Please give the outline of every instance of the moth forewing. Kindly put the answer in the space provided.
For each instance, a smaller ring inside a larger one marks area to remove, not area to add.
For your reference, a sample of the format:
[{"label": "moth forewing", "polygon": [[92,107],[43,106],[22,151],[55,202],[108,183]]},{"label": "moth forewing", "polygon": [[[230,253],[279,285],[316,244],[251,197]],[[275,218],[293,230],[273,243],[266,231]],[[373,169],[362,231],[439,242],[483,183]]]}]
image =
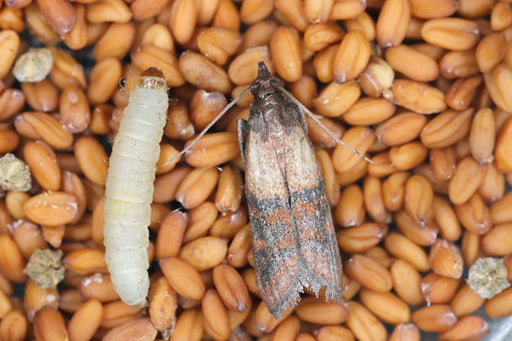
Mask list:
[{"label": "moth forewing", "polygon": [[156,167],[160,151],[159,143],[162,137],[168,104],[167,86],[162,73],[155,69],[149,69],[141,74],[134,91],[130,94],[128,105],[125,109],[112,149],[106,183],[104,211],[104,232],[105,258],[114,288],[124,302],[130,305],[141,306],[145,304],[149,283],[147,270],[149,266],[147,251],[149,240],[148,226],[151,218],[151,206]]},{"label": "moth forewing", "polygon": [[325,297],[336,302],[341,302],[342,284],[342,265],[329,203],[324,183],[313,148],[304,129],[297,129],[296,145],[292,147],[286,162],[287,182],[290,193],[290,206],[294,215],[293,220],[295,221],[304,263],[301,268],[303,271],[300,277],[301,285],[318,295],[321,288],[326,288]]}]

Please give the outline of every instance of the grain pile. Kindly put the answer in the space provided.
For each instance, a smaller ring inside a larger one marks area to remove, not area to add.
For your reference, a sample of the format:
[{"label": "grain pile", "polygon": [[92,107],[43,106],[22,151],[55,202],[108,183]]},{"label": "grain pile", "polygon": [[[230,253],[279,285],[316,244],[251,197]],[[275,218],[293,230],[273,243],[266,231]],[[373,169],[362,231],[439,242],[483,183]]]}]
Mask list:
[{"label": "grain pile", "polygon": [[[3,189],[0,204],[0,340],[208,340],[420,340],[420,331],[437,333],[439,340],[475,340],[487,333],[486,321],[473,313],[482,306],[491,319],[512,315],[512,255],[512,194],[505,191],[512,182],[512,2],[491,0],[247,0],[240,2],[229,0],[5,0],[0,7],[0,155],[0,181]],[[247,96],[180,161],[164,165],[233,98],[254,80],[260,59],[337,137],[374,161],[370,164],[333,141],[316,123],[307,121],[326,185],[344,265],[343,305],[305,294],[300,305],[281,320],[275,321],[258,297],[243,188],[243,171],[236,132],[236,118],[247,118],[251,96]],[[110,144],[139,73],[152,66],[161,70],[172,93],[164,132],[151,211],[149,258],[153,263],[147,308],[135,308],[122,303],[112,287],[104,259],[103,238],[103,202]],[[466,282],[468,268],[479,264],[472,287]]]}]

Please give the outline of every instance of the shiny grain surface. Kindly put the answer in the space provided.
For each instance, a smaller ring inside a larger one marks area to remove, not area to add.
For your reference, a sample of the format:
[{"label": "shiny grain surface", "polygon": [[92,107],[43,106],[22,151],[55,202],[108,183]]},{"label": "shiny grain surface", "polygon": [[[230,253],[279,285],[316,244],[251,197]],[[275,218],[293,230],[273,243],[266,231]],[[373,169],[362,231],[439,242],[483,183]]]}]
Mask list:
[{"label": "shiny grain surface", "polygon": [[[473,314],[480,306],[491,317],[510,316],[510,288],[486,301],[465,284],[465,272],[479,257],[490,256],[510,261],[512,195],[506,192],[512,181],[512,85],[511,10],[508,1],[424,0],[337,1],[231,0],[202,1],[40,0],[8,0],[0,10],[0,156],[10,151],[26,163],[31,173],[31,191],[0,191],[0,338],[5,340],[118,339],[136,333],[141,340],[219,339],[324,340],[337,339],[418,340],[422,331],[435,332],[440,340],[479,339],[488,332],[485,322]],[[255,79],[259,60],[263,60],[274,75],[340,139],[373,161],[372,165],[336,143],[310,117],[306,120],[333,214],[338,245],[344,260],[344,301],[340,304],[303,294],[301,303],[281,320],[273,319],[259,297],[255,281],[254,264],[236,120],[248,116],[252,95],[247,95],[185,155],[165,166],[225,105]],[[149,66],[163,71],[171,97],[154,187],[148,256],[152,261],[147,307],[134,309],[120,302],[105,267],[103,245],[103,193],[111,144],[136,79]],[[37,248],[62,249],[66,276],[58,288],[41,289],[22,271]],[[46,78],[30,84],[30,75],[49,66],[42,61],[14,67],[18,57],[34,45],[46,47],[54,62]],[[0,166],[0,185],[12,180],[19,169]],[[14,292],[17,283],[26,285],[23,298]],[[12,78],[14,68],[23,72],[23,82]]]}]

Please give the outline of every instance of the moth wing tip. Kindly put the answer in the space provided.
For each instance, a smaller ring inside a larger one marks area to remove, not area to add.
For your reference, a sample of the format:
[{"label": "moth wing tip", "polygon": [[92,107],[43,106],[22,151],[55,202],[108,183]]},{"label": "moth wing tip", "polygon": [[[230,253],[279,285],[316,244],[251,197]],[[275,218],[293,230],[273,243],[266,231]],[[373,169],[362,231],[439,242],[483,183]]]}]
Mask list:
[{"label": "moth wing tip", "polygon": [[301,297],[300,294],[304,292],[303,289],[297,288],[296,290],[290,291],[286,298],[272,307],[267,307],[272,316],[277,320],[281,319],[289,315],[301,301]]},{"label": "moth wing tip", "polygon": [[325,295],[326,301],[332,301],[336,303],[341,303],[342,301],[342,291],[340,288],[336,287],[335,287],[330,286],[326,287],[326,293]]}]

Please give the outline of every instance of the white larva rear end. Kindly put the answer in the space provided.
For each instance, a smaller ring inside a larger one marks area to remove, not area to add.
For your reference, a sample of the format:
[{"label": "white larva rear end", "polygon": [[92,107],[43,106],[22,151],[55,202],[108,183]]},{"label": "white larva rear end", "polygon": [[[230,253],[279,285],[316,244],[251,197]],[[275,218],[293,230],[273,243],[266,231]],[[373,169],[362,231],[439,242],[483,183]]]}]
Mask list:
[{"label": "white larva rear end", "polygon": [[114,288],[124,303],[134,306],[141,306],[145,304],[149,286],[147,249],[149,241],[148,225],[150,224],[152,198],[156,167],[160,151],[159,143],[162,137],[168,104],[167,86],[162,73],[155,69],[150,69],[142,73],[137,81],[136,88],[131,94],[112,148],[106,184],[106,198],[104,208],[104,236],[105,258]]}]

